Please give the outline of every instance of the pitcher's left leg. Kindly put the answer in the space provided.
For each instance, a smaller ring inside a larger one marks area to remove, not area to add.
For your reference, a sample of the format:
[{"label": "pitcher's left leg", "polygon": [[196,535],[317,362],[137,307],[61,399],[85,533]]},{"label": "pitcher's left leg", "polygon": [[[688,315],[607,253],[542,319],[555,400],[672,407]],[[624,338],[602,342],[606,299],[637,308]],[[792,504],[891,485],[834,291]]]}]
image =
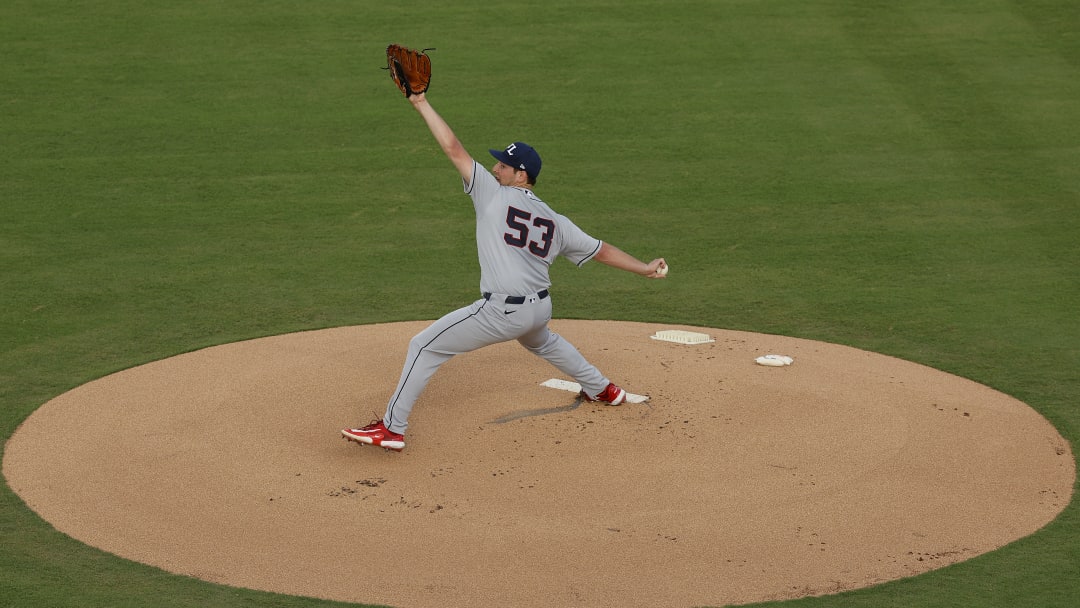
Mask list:
[{"label": "pitcher's left leg", "polygon": [[495,318],[488,301],[479,300],[471,305],[449,313],[412,338],[398,384],[388,403],[383,420],[385,427],[396,433],[404,433],[414,404],[440,366],[454,356],[511,339],[490,321]]}]

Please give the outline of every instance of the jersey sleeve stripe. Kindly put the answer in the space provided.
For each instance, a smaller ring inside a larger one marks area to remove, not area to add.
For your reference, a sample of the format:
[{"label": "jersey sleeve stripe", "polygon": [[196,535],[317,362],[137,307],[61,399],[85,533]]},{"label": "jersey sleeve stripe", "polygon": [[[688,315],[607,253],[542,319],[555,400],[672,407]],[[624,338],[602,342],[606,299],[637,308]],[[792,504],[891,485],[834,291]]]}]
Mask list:
[{"label": "jersey sleeve stripe", "polygon": [[579,261],[575,262],[576,266],[580,267],[593,258],[599,251],[603,245],[602,241],[598,240],[596,246],[589,254]]}]

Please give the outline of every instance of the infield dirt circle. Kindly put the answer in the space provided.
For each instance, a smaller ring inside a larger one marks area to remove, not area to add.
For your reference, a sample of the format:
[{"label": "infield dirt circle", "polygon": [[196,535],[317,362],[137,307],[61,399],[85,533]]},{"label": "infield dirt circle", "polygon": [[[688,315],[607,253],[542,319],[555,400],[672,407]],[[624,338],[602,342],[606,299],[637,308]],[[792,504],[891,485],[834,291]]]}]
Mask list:
[{"label": "infield dirt circle", "polygon": [[[560,373],[512,342],[454,358],[440,370],[415,408],[402,454],[345,442],[338,430],[380,417],[399,374],[408,341],[427,321],[348,327],[272,337],[214,347],[133,368],[83,385],[44,404],[16,431],[6,448],[3,470],[10,486],[41,516],[67,535],[120,556],[209,581],[282,593],[413,608],[444,606],[583,606],[642,607],[718,605],[831,593],[916,574],[973,557],[1036,531],[1055,517],[1070,500],[1076,470],[1068,443],[1031,407],[982,385],[903,360],[836,345],[787,337],[659,324],[597,321],[556,321],[551,324],[624,389],[652,396],[649,403],[614,407],[578,402],[573,393],[540,386]],[[686,346],[649,337],[670,328],[708,333],[715,342]],[[795,361],[784,368],[755,365],[756,356],[785,354]]]}]

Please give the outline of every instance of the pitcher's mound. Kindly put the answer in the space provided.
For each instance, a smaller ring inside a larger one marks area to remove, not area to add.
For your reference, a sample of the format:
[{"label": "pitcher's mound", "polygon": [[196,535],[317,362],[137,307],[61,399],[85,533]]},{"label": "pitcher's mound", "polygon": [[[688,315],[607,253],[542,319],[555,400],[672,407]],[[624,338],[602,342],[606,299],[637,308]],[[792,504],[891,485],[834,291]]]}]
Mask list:
[{"label": "pitcher's mound", "polygon": [[[679,606],[720,605],[836,592],[928,571],[994,549],[1044,526],[1069,503],[1075,472],[1069,445],[1045,419],[1021,402],[976,383],[895,358],[821,342],[724,330],[625,322],[557,321],[551,325],[617,383],[651,400],[617,407],[575,403],[575,394],[540,385],[560,373],[513,342],[457,357],[442,368],[415,407],[402,454],[345,442],[338,431],[380,417],[398,376],[408,341],[426,322],[349,327],[266,338],[210,348],[141,366],[92,382],[47,402],[23,424],[8,443],[3,470],[12,488],[44,519],[83,542],[130,559],[215,582],[284,593],[412,608],[451,606]],[[681,344],[651,339],[660,330],[707,332],[713,342]],[[793,358],[791,365],[765,366],[754,361],[770,353]]]}]

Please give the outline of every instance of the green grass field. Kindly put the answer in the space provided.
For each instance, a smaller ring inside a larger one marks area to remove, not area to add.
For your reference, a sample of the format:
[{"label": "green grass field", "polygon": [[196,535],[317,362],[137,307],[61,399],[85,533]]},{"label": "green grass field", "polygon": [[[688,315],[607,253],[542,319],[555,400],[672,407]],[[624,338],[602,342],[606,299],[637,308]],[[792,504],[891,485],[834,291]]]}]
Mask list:
[{"label": "green grass field", "polygon": [[[388,42],[435,48],[431,100],[477,158],[516,139],[531,142],[545,158],[537,192],[589,232],[646,259],[664,255],[673,268],[668,281],[647,281],[594,264],[578,269],[563,261],[553,268],[560,317],[670,322],[781,334],[840,343],[916,361],[981,382],[1025,401],[1049,419],[1075,446],[1080,430],[1080,15],[1073,0],[958,0],[953,2],[557,0],[540,5],[434,1],[417,8],[371,2],[210,2],[7,0],[0,7],[0,437],[6,439],[42,402],[108,373],[205,346],[308,329],[435,317],[476,297],[478,282],[470,207],[454,171],[381,67]],[[0,488],[0,605],[27,608],[149,606],[328,606],[332,603],[227,588],[164,573],[78,544],[39,519],[5,485]],[[1051,526],[995,552],[928,574],[859,591],[789,603],[813,607],[1075,606],[1080,596],[1080,509],[1075,500]],[[55,441],[78,441],[79,420],[71,420]]]}]

